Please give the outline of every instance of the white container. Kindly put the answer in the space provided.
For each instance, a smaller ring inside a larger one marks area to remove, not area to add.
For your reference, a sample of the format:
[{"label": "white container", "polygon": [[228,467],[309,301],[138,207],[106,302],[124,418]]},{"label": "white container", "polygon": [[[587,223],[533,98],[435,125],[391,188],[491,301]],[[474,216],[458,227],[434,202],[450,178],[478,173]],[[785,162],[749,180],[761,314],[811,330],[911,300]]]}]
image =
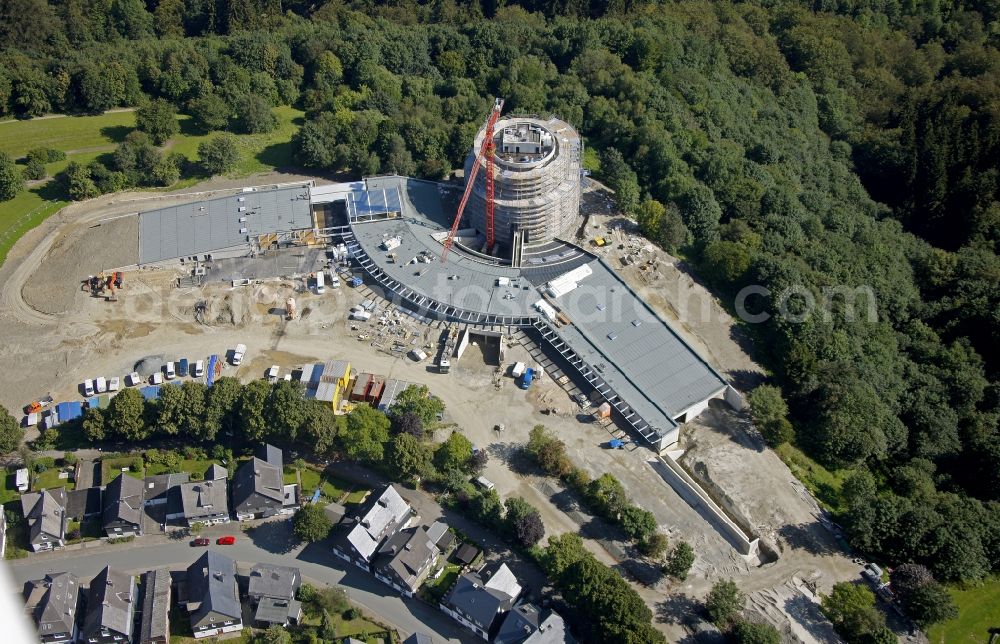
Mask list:
[{"label": "white container", "polygon": [[514,378],[518,378],[522,376],[526,369],[526,365],[522,362],[518,362],[514,364],[511,374]]}]

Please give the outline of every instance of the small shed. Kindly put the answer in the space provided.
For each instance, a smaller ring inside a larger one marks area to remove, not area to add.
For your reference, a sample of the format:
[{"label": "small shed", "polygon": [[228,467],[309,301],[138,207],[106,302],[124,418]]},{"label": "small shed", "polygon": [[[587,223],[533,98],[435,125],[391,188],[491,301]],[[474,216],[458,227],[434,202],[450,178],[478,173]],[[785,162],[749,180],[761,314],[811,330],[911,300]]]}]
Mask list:
[{"label": "small shed", "polygon": [[472,564],[480,555],[480,550],[476,547],[468,543],[463,543],[458,549],[455,554],[455,559],[460,563],[467,566]]},{"label": "small shed", "polygon": [[324,513],[331,523],[335,526],[341,522],[346,513],[346,509],[343,505],[336,503],[328,503],[324,509]]},{"label": "small shed", "polygon": [[360,373],[357,377],[353,388],[349,398],[351,401],[362,402],[367,401],[367,396],[372,378],[372,374],[368,373]]}]

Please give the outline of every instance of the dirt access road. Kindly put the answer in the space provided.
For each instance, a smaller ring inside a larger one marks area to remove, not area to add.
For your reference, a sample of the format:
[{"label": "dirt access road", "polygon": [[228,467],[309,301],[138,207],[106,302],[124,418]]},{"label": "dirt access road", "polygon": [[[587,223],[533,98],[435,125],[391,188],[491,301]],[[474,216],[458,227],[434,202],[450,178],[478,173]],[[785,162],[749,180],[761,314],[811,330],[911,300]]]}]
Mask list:
[{"label": "dirt access road", "polygon": [[[609,552],[600,535],[590,533],[587,516],[568,508],[553,482],[510,466],[506,457],[525,441],[532,425],[545,423],[567,443],[573,461],[595,476],[609,471],[623,482],[633,501],[653,512],[665,533],[693,544],[698,557],[692,576],[682,586],[663,582],[650,587],[634,584],[654,611],[672,642],[684,636],[669,609],[678,593],[700,598],[717,578],[733,577],[748,591],[781,586],[795,576],[810,581],[823,592],[837,581],[856,577],[858,570],[816,527],[815,506],[772,452],[755,445],[742,417],[717,404],[683,431],[683,444],[706,466],[713,481],[730,495],[765,538],[773,538],[782,557],[762,568],[740,556],[648,466],[653,454],[644,448],[611,452],[604,448],[608,431],[576,414],[568,395],[546,378],[525,393],[506,378],[499,392],[492,387],[491,370],[473,350],[447,375],[436,374],[424,364],[374,349],[370,342],[386,329],[369,324],[352,331],[345,314],[366,295],[349,288],[331,289],[322,297],[307,292],[302,278],[278,280],[235,290],[220,282],[193,289],[175,289],[176,270],[150,270],[128,273],[120,303],[107,303],[78,290],[86,271],[73,275],[53,261],[53,254],[71,251],[90,268],[121,257],[122,248],[104,249],[98,236],[84,234],[94,223],[151,206],[210,196],[209,191],[237,187],[223,181],[195,188],[198,195],[117,195],[69,207],[20,240],[0,271],[0,319],[7,340],[0,349],[0,400],[12,411],[50,390],[58,400],[79,399],[78,386],[86,378],[129,374],[136,361],[147,356],[198,359],[243,343],[250,348],[242,368],[226,367],[225,373],[247,380],[261,377],[272,363],[285,370],[314,360],[348,359],[356,369],[426,384],[448,404],[448,419],[493,456],[485,472],[503,496],[520,495],[541,509],[548,534],[583,533],[589,549],[605,563],[616,566],[622,554]],[[734,380],[760,371],[733,340],[732,324],[707,292],[658,251],[650,251],[660,277],[651,278],[633,267],[622,270],[626,279],[650,294],[650,302],[725,375]],[[43,312],[31,304],[45,299],[45,293],[25,293],[26,285],[62,281],[73,286]],[[419,344],[436,339],[438,331],[403,320],[393,328]],[[677,301],[695,301],[712,314],[696,318],[680,317]],[[280,314],[286,296],[295,295],[302,318],[286,323]],[[239,182],[240,186],[298,180],[286,175],[269,175]],[[528,357],[527,348],[514,347],[507,361]],[[559,415],[541,415],[541,408],[560,408]],[[499,421],[508,427],[502,436],[492,430]],[[208,313],[196,320],[195,311],[202,305]]]}]

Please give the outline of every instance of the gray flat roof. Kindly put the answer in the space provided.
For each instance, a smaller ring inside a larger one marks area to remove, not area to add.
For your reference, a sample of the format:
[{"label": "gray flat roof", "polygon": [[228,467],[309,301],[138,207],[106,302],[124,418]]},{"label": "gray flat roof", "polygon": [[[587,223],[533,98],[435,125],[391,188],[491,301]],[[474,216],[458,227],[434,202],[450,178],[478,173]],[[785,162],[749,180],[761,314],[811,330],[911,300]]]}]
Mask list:
[{"label": "gray flat roof", "polygon": [[249,239],[263,234],[285,232],[313,228],[308,184],[293,186],[240,192],[227,196],[139,213],[139,263],[144,264],[197,255],[207,254],[248,244]]},{"label": "gray flat roof", "polygon": [[[572,323],[556,330],[579,356],[592,366],[617,393],[650,424],[665,429],[674,425],[673,420],[693,405],[717,394],[726,387],[725,380],[602,261],[594,260],[589,265],[593,272],[581,281],[577,288],[555,299]],[[661,424],[656,423],[657,417],[667,419]]]}]

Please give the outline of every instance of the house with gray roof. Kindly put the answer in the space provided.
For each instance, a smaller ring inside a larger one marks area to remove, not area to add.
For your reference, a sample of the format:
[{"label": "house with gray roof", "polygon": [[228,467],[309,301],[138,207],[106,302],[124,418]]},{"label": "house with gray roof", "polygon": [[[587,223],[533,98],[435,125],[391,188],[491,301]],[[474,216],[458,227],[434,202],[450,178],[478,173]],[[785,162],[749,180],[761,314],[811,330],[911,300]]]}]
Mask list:
[{"label": "house with gray roof", "polygon": [[28,542],[32,549],[37,552],[65,546],[65,538],[68,519],[66,512],[67,495],[64,488],[57,488],[35,493],[29,493],[21,496],[22,511],[28,528]]},{"label": "house with gray roof", "polygon": [[144,504],[148,506],[164,505],[168,503],[168,498],[171,490],[182,484],[189,482],[190,476],[186,471],[182,473],[174,473],[146,476],[143,481],[144,485]]},{"label": "house with gray roof", "polygon": [[215,637],[226,633],[237,632],[243,629],[241,606],[237,586],[235,561],[213,550],[208,550],[187,569],[182,596],[179,591],[178,603],[184,605],[189,613],[192,631],[195,638]]},{"label": "house with gray roof", "polygon": [[570,633],[562,617],[554,611],[540,608],[530,603],[521,603],[514,607],[504,619],[497,634],[493,640],[494,644],[575,644],[575,640]]},{"label": "house with gray roof", "polygon": [[142,535],[143,495],[143,482],[122,472],[110,483],[106,486],[103,494],[102,511],[102,525],[106,536],[111,537]]},{"label": "house with gray roof", "polygon": [[109,644],[125,642],[131,642],[133,634],[134,615],[137,592],[136,580],[133,576],[114,570],[107,566],[91,581],[87,595],[87,606],[80,639],[91,644]]},{"label": "house with gray roof", "polygon": [[138,644],[169,644],[170,638],[169,616],[172,592],[170,572],[166,569],[156,569],[145,573],[142,586],[143,590],[141,621]]},{"label": "house with gray roof", "polygon": [[269,564],[257,564],[251,569],[248,582],[248,596],[254,611],[254,620],[257,627],[266,628],[275,624],[285,626],[298,623],[301,616],[301,604],[295,598],[301,583],[301,574],[298,568]]},{"label": "house with gray roof", "polygon": [[87,488],[71,490],[67,492],[67,499],[66,512],[69,520],[82,521],[83,519],[101,515],[103,510],[102,503],[102,488],[98,487]]},{"label": "house with gray roof", "polygon": [[387,538],[408,527],[412,520],[414,512],[410,505],[405,501],[394,486],[388,485],[376,496],[372,494],[358,515],[343,521],[334,539],[333,551],[335,555],[369,572],[370,564],[379,547]]},{"label": "house with gray roof", "polygon": [[283,456],[281,450],[266,443],[258,448],[253,458],[240,464],[233,476],[232,485],[233,512],[238,520],[262,518],[283,514],[291,514],[298,506],[296,484],[284,485],[283,480]]},{"label": "house with gray roof", "polygon": [[387,584],[405,596],[412,597],[427,576],[438,557],[439,551],[434,542],[428,534],[427,528],[421,526],[401,530],[388,538],[379,549],[371,562],[371,569],[375,577]]},{"label": "house with gray roof", "polygon": [[228,502],[228,487],[224,469],[213,465],[206,473],[205,479],[200,481],[190,481],[172,488],[168,492],[167,512],[165,517],[168,521],[177,520],[189,526],[195,523],[212,524],[230,522]]},{"label": "house with gray roof", "polygon": [[513,606],[522,592],[521,587],[505,564],[501,564],[497,567],[485,568],[478,573],[467,573],[460,576],[439,606],[441,610],[483,639],[488,641],[499,629],[503,617]]},{"label": "house with gray roof", "polygon": [[78,609],[80,601],[79,580],[75,574],[66,572],[47,574],[43,579],[28,581],[24,587],[25,610],[35,624],[42,644],[57,644],[76,641],[78,634]]}]

